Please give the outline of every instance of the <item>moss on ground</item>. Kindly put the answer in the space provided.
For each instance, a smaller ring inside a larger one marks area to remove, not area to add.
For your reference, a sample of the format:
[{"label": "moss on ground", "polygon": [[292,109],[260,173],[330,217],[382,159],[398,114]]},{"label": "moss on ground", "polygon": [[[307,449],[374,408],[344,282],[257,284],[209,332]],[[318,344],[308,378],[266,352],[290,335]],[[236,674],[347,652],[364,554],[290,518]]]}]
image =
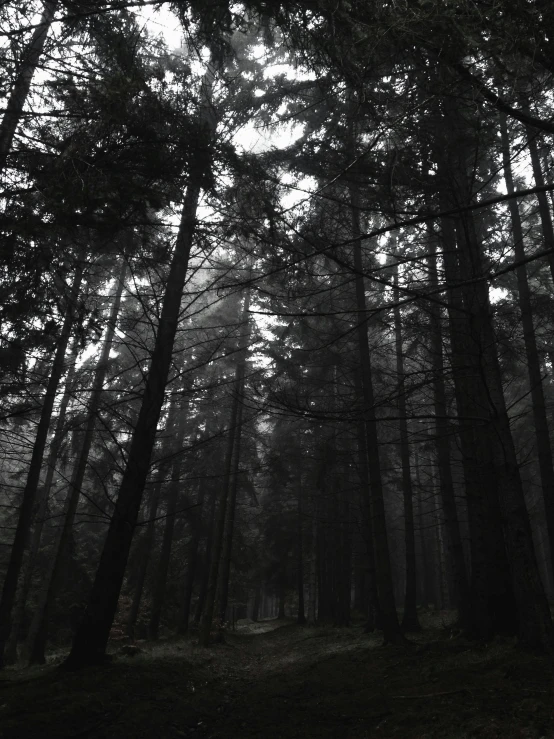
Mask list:
[{"label": "moss on ground", "polygon": [[357,739],[379,737],[457,739],[476,737],[503,739],[554,737],[553,662],[548,658],[520,652],[511,640],[498,640],[487,646],[477,646],[459,637],[451,638],[445,629],[428,629],[412,637],[414,643],[408,647],[382,647],[377,635],[365,635],[360,625],[345,629],[301,627],[291,623],[267,622],[252,628],[245,624],[236,632],[227,635],[226,642],[206,650],[196,645],[194,637],[142,645],[140,655],[118,656],[112,664],[70,674],[56,669],[57,656],[43,669],[5,671],[1,681],[0,714],[0,737],[7,739],[26,737],[147,738],[197,737],[224,738],[334,737]]}]

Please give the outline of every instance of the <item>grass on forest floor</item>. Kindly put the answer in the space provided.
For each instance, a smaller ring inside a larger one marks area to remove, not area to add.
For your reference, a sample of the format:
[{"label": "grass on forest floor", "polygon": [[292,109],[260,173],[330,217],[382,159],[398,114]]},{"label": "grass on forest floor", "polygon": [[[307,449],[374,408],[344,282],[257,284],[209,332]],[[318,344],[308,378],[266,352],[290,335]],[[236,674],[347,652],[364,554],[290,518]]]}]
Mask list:
[{"label": "grass on forest floor", "polygon": [[364,634],[361,626],[340,629],[329,627],[302,627],[290,622],[240,623],[237,631],[226,634],[226,643],[205,649],[198,646],[194,637],[141,644],[142,652],[134,657],[118,656],[112,664],[68,674],[54,668],[62,655],[54,655],[44,668],[5,671],[0,682],[0,737],[7,739],[26,737],[55,738],[146,738],[199,737],[245,739],[259,738],[330,737],[357,739],[387,737],[430,739],[465,739],[472,737],[503,739],[554,737],[554,677],[551,659],[517,651],[512,640],[498,640],[486,646],[478,646],[458,637],[449,639],[449,614],[426,615],[422,619],[427,629],[410,637],[414,643],[408,647],[382,647],[379,634]]}]

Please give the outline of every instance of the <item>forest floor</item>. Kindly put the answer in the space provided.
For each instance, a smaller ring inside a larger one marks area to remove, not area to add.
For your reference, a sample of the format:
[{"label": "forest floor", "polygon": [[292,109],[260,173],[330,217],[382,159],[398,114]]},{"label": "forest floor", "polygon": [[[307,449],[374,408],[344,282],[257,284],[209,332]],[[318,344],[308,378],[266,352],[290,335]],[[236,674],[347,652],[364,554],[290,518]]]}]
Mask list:
[{"label": "forest floor", "polygon": [[0,738],[5,739],[40,738],[139,739],[143,738],[262,739],[321,737],[360,739],[378,737],[457,739],[476,737],[504,739],[554,737],[554,666],[551,659],[522,652],[509,640],[498,640],[486,646],[477,646],[439,627],[435,624],[410,638],[415,642],[409,647],[381,646],[379,635],[365,635],[361,625],[348,628],[303,627],[287,621],[240,622],[237,631],[226,634],[225,642],[206,649],[199,647],[194,637],[141,644],[141,652],[132,657],[119,654],[109,665],[71,673],[55,669],[62,655],[52,655],[47,666],[25,670],[7,669],[0,679]]}]

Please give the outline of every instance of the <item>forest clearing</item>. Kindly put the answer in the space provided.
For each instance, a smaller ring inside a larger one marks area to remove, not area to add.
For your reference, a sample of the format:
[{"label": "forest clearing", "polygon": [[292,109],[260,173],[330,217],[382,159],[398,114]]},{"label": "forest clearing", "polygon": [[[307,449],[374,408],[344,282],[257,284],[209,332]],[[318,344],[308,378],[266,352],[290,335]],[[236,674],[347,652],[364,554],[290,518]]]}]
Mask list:
[{"label": "forest clearing", "polygon": [[289,621],[262,621],[255,625],[243,621],[218,644],[205,651],[191,639],[173,639],[141,644],[137,656],[116,656],[112,664],[72,674],[55,668],[56,657],[45,667],[22,672],[8,671],[1,682],[0,736],[6,739],[25,737],[46,737],[103,739],[203,737],[207,739],[288,739],[306,737],[428,739],[534,739],[554,737],[554,670],[550,659],[517,651],[512,640],[501,639],[480,648],[458,636],[451,638],[451,628],[437,625],[449,620],[453,614],[422,615],[428,629],[415,636],[410,647],[383,646],[378,636],[363,633],[363,624],[348,628],[302,627]]}]

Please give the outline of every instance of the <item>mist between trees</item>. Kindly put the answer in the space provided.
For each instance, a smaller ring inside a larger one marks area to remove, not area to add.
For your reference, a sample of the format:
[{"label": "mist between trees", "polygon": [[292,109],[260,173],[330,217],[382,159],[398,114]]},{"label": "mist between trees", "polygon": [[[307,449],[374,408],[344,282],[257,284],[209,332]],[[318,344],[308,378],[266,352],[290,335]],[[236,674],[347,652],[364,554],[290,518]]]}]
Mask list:
[{"label": "mist between trees", "polygon": [[[523,646],[545,651],[553,648],[554,468],[552,458],[554,233],[552,223],[552,10],[548,3],[392,2],[153,2],[182,25],[183,47],[175,52],[140,19],[140,3],[64,1],[3,3],[0,9],[1,120],[0,569],[0,650],[2,664],[43,663],[48,647],[67,648],[66,668],[101,663],[113,643],[195,630],[206,647],[235,619],[295,616],[299,623],[348,625],[355,616],[395,645],[419,629],[418,606],[456,611],[461,631],[479,641],[510,634]],[[258,153],[243,131],[258,131],[271,143]],[[293,123],[293,136],[278,135]]]}]

